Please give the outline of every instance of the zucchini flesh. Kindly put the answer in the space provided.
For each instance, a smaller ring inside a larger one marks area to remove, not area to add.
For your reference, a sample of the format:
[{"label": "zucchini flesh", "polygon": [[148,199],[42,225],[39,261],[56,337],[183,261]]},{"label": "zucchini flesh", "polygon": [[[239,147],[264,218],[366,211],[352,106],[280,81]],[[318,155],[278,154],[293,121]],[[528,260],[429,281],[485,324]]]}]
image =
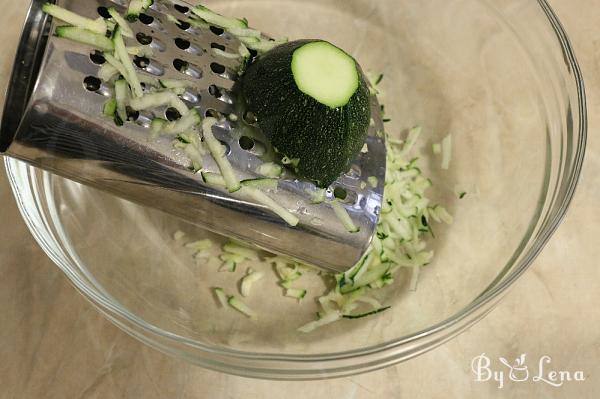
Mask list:
[{"label": "zucchini flesh", "polygon": [[118,12],[115,8],[112,7],[107,10],[110,15],[121,29],[122,34],[127,37],[129,38],[133,38],[134,37],[134,33],[133,31],[127,22]]},{"label": "zucchini flesh", "polygon": [[242,186],[248,187],[252,187],[260,189],[272,190],[276,190],[278,187],[279,180],[271,178],[258,178],[256,179],[251,179],[245,180],[241,182]]},{"label": "zucchini flesh", "polygon": [[243,190],[247,195],[260,204],[264,205],[284,220],[288,224],[293,227],[298,225],[299,219],[288,210],[284,208],[269,197],[264,193],[256,188],[250,187],[243,187]]},{"label": "zucchini flesh", "polygon": [[331,204],[335,214],[340,221],[343,225],[346,230],[351,233],[356,233],[360,231],[359,227],[356,226],[350,217],[348,213],[344,207],[337,201],[333,201]]},{"label": "zucchini flesh", "polygon": [[108,117],[113,118],[115,117],[116,109],[117,111],[117,103],[116,99],[109,99],[105,104],[103,110],[103,114]]},{"label": "zucchini flesh", "polygon": [[213,118],[206,118],[202,124],[204,137],[206,143],[212,155],[219,167],[224,179],[229,192],[233,192],[238,191],[241,187],[240,181],[235,175],[235,173],[229,161],[225,156],[223,146],[214,136],[212,132],[212,127],[216,124],[217,120]]},{"label": "zucchini flesh", "polygon": [[123,79],[116,81],[115,84],[115,96],[117,107],[117,116],[121,123],[116,124],[123,124],[127,119],[126,105],[128,98],[129,86],[128,88],[127,82]]},{"label": "zucchini flesh", "polygon": [[62,26],[56,28],[56,35],[59,37],[74,41],[91,46],[104,51],[114,51],[114,45],[112,41],[103,34],[95,33],[89,30],[72,26]]},{"label": "zucchini flesh", "polygon": [[232,18],[223,16],[216,13],[203,6],[199,5],[190,9],[192,12],[203,20],[213,25],[229,30],[229,29],[240,28],[244,29],[248,27],[247,22],[236,18]]},{"label": "zucchini flesh", "polygon": [[355,60],[350,56],[340,49],[325,41],[316,41],[305,45],[297,49],[294,53],[291,66],[295,81],[300,90],[321,103],[333,108],[345,106],[350,100],[359,87],[359,74]]},{"label": "zucchini flesh", "polygon": [[133,93],[134,97],[142,97],[144,93],[138,76],[133,63],[130,58],[121,33],[121,29],[118,25],[115,29],[113,39],[116,55],[123,65],[127,73],[125,77],[130,85]]},{"label": "zucchini flesh", "polygon": [[220,305],[225,308],[226,307],[228,306],[228,300],[227,296],[222,288],[218,287],[214,289],[215,294],[218,300]]},{"label": "zucchini flesh", "polygon": [[127,15],[128,18],[133,19],[139,17],[139,15],[145,11],[151,6],[153,5],[154,1],[152,0],[131,0],[128,8]]},{"label": "zucchini flesh", "polygon": [[105,63],[99,70],[98,75],[101,80],[105,82],[108,82],[115,76],[119,73],[117,69],[109,63]]},{"label": "zucchini flesh", "polygon": [[101,18],[94,20],[81,16],[59,6],[49,3],[45,3],[42,7],[43,12],[67,23],[75,27],[104,36],[106,34],[108,27],[104,19]]},{"label": "zucchini flesh", "polygon": [[250,318],[254,320],[255,320],[259,317],[257,315],[252,309],[239,299],[233,296],[231,296],[228,300],[229,305],[238,311]]}]

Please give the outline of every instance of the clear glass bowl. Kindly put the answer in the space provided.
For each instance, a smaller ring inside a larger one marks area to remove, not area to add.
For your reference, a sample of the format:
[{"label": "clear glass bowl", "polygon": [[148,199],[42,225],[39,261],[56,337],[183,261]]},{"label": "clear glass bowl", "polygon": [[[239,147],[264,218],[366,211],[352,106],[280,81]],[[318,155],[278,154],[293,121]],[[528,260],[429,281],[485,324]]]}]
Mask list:
[{"label": "clear glass bowl", "polygon": [[[483,317],[527,268],[558,225],[572,197],[583,160],[586,137],[586,109],[582,76],[567,38],[557,18],[544,0],[373,1],[365,0],[240,0],[206,2],[220,12],[248,17],[254,26],[275,36],[325,38],[352,52],[365,69],[385,72],[383,101],[393,122],[387,126],[390,133],[399,135],[407,126],[422,125],[426,136],[420,147],[425,172],[434,180],[433,195],[455,215],[455,224],[437,230],[435,261],[422,272],[417,292],[409,292],[405,275],[379,297],[393,308],[377,316],[354,321],[348,319],[310,334],[298,334],[297,327],[313,319],[317,304],[308,301],[302,305],[282,297],[272,272],[261,285],[263,292],[248,299],[250,305],[262,313],[258,324],[239,316],[236,312],[219,310],[209,288],[216,286],[234,288],[238,276],[215,272],[215,265],[195,263],[187,251],[171,239],[173,232],[181,228],[192,238],[208,234],[173,218],[46,173],[14,160],[5,160],[9,177],[22,214],[37,241],[84,295],[117,325],[142,341],[162,351],[212,369],[245,376],[276,379],[311,379],[337,377],[377,369],[414,357],[446,341]],[[450,133],[454,136],[453,159],[450,171],[441,171],[438,158],[431,155],[431,145]],[[316,278],[305,282],[314,297],[323,291],[323,282]],[[456,191],[467,191],[465,199],[457,199]]]}]

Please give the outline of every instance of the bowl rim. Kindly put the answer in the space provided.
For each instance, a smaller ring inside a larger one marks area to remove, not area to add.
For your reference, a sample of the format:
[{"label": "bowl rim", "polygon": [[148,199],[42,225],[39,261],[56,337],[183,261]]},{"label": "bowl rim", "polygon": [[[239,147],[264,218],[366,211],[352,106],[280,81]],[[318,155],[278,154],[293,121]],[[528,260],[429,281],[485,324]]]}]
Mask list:
[{"label": "bowl rim", "polygon": [[[111,302],[109,296],[91,289],[90,284],[68,268],[63,266],[61,261],[37,231],[34,221],[26,213],[18,192],[14,169],[17,161],[5,159],[7,174],[22,216],[33,235],[49,257],[59,266],[78,290],[102,313],[126,332],[153,347],[168,354],[179,356],[207,368],[241,376],[273,379],[296,380],[310,380],[331,378],[351,375],[383,368],[408,359],[437,347],[463,331],[490,312],[509,288],[529,267],[548,242],[564,218],[574,195],[584,161],[587,138],[587,110],[585,88],[582,73],[567,33],[547,0],[536,0],[557,36],[571,70],[577,92],[579,123],[579,129],[573,132],[577,139],[577,147],[574,152],[573,164],[570,174],[560,179],[569,182],[560,205],[531,248],[506,278],[475,299],[467,306],[448,318],[430,327],[403,337],[375,345],[343,352],[336,352],[314,355],[257,353],[211,346],[158,328],[132,314],[115,301]],[[212,356],[222,357],[215,359],[202,359],[186,356],[185,352],[168,347],[151,336],[173,341],[184,348],[194,348]],[[253,365],[236,366],[226,361],[232,359],[262,362],[270,368]],[[360,364],[336,365],[338,361],[361,358],[366,361]],[[428,341],[403,352],[399,348],[418,341]],[[275,365],[299,364],[300,368],[281,369]],[[318,368],[311,367],[309,363],[318,363]],[[133,326],[139,327],[142,331],[137,331]],[[370,358],[377,355],[376,359]]]}]

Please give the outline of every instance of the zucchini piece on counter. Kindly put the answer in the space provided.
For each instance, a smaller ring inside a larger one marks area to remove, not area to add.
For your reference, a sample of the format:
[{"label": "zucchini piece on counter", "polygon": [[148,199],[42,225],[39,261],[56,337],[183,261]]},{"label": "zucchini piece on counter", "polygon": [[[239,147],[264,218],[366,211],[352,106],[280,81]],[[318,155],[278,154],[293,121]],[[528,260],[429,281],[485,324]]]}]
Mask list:
[{"label": "zucchini piece on counter", "polygon": [[350,55],[328,42],[317,40],[300,40],[281,45],[259,57],[247,70],[239,84],[248,109],[257,116],[259,125],[277,152],[289,159],[299,160],[291,165],[299,176],[314,181],[321,187],[327,187],[346,171],[363,146],[368,132],[371,117],[369,88],[359,65]]}]

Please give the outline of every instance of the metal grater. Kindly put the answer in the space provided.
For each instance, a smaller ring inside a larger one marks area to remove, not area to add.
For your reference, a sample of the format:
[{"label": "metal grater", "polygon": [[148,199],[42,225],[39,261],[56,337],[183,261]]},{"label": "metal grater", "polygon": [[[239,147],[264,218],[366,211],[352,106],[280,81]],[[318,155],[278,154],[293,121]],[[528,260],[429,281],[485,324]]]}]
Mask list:
[{"label": "metal grater", "polygon": [[[346,271],[362,257],[375,231],[382,200],[385,175],[385,146],[379,105],[373,95],[372,100],[373,123],[366,144],[369,151],[360,153],[349,172],[337,181],[327,195],[333,200],[333,189],[338,187],[347,193],[343,204],[360,232],[348,234],[328,203],[312,205],[307,191],[316,190],[312,183],[298,180],[291,172],[286,172],[277,191],[268,193],[277,203],[295,213],[300,218],[300,225],[292,228],[267,209],[249,200],[205,185],[200,175],[189,171],[189,159],[182,151],[174,149],[171,138],[163,137],[156,141],[149,141],[149,124],[154,116],[165,117],[166,109],[140,114],[137,120],[120,127],[102,115],[102,108],[112,89],[104,85],[97,91],[88,91],[83,81],[98,74],[100,60],[91,48],[52,35],[57,24],[41,12],[42,0],[33,0],[25,25],[9,89],[0,131],[0,152],[84,184],[104,190],[131,201],[164,211],[215,232],[249,242],[261,248],[337,272]],[[227,148],[227,155],[240,179],[257,178],[256,168],[272,156],[262,133],[240,106],[232,91],[241,62],[216,55],[212,47],[236,53],[241,42],[219,28],[198,29],[185,22],[190,13],[188,4],[171,0],[155,0],[154,4],[138,21],[129,23],[140,41],[150,39],[154,54],[151,59],[137,59],[138,67],[148,76],[189,80],[192,84],[182,97],[190,108],[195,107],[204,115],[218,116],[220,120],[213,133]],[[116,7],[122,13],[129,2],[102,0],[59,0],[57,4],[86,17],[97,18],[107,7]],[[208,155],[205,159],[205,170],[219,172],[218,166]],[[127,39],[130,46],[139,45],[136,41]],[[377,177],[376,187],[371,186],[374,180],[371,176]]]}]

